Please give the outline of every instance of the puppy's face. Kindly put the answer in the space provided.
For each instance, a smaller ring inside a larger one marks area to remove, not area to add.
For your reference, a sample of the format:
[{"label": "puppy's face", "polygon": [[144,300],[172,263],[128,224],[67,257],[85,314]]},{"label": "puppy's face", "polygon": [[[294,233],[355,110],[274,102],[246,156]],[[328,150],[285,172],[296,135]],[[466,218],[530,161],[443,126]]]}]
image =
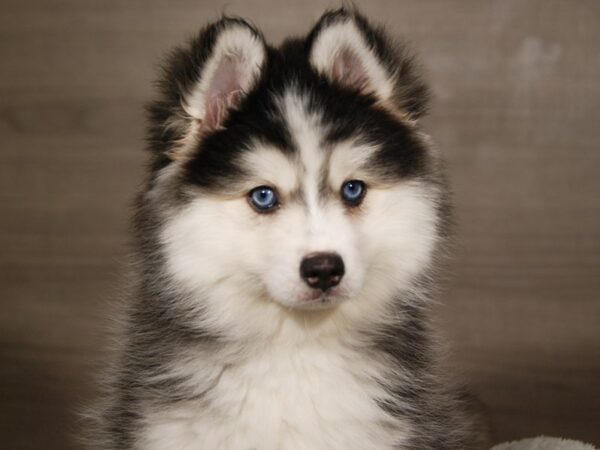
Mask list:
[{"label": "puppy's face", "polygon": [[357,315],[384,314],[385,307],[412,284],[429,265],[438,238],[440,193],[432,177],[434,160],[410,113],[393,99],[398,87],[394,72],[374,49],[379,42],[369,42],[362,17],[346,16],[323,18],[306,41],[290,42],[279,50],[267,49],[258,33],[240,21],[223,21],[207,30],[196,45],[208,40],[198,78],[185,89],[186,94],[180,106],[182,119],[164,114],[164,124],[177,135],[168,150],[171,158],[158,170],[153,187],[147,194],[148,201],[162,202],[163,224],[159,235],[168,275],[210,311],[211,320],[222,322],[235,316],[244,320],[263,320],[248,311],[335,309],[349,303]]}]

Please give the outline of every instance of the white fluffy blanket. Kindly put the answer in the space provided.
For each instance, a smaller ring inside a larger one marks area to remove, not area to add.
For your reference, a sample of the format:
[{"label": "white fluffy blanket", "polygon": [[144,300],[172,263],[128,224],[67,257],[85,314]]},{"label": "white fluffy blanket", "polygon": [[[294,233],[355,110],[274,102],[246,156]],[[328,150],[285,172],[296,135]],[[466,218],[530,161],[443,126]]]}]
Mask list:
[{"label": "white fluffy blanket", "polygon": [[544,437],[540,437],[505,443],[495,446],[490,450],[597,450],[594,446],[576,441],[557,438]]}]

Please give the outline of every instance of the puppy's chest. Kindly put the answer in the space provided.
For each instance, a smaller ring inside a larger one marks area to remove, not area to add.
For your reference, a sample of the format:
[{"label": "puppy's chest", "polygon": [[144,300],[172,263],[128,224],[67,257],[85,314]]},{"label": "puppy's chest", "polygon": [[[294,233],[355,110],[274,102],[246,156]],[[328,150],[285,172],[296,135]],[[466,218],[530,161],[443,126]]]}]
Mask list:
[{"label": "puppy's chest", "polygon": [[316,347],[304,349],[283,349],[270,351],[237,365],[224,368],[209,391],[198,401],[191,400],[162,411],[154,411],[147,416],[148,427],[144,433],[141,448],[148,450],[180,449],[293,450],[311,449],[380,450],[399,448],[408,431],[405,423],[390,416],[378,406],[377,400],[385,399],[385,393],[376,380],[380,370],[375,363],[364,356],[325,350]]}]

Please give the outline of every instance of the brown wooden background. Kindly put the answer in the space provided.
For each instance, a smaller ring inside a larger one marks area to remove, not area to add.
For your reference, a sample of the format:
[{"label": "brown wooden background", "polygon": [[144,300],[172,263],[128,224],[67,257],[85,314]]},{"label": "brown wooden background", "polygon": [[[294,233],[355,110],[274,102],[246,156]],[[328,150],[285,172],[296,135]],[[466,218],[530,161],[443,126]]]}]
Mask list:
[{"label": "brown wooden background", "polygon": [[[563,435],[600,444],[600,1],[381,0],[357,3],[374,19],[385,22],[394,34],[407,37],[419,52],[434,93],[433,109],[426,125],[447,157],[455,194],[458,220],[456,262],[439,312],[440,324],[455,349],[453,359],[487,406],[498,440],[540,434]],[[103,344],[101,319],[108,300],[120,289],[125,260],[129,204],[141,178],[143,125],[142,103],[150,97],[155,66],[163,52],[224,11],[250,17],[274,43],[290,33],[303,33],[330,2],[311,0],[296,2],[278,0],[218,1],[0,0],[0,448],[5,449],[76,449],[70,437],[77,430],[74,410],[93,396],[92,376]]]}]

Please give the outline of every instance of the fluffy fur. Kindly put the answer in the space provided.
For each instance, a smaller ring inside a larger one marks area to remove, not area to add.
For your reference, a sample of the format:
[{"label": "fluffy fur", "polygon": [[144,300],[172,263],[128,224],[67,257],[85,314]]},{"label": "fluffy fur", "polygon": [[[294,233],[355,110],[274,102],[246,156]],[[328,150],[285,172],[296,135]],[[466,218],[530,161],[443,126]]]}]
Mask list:
[{"label": "fluffy fur", "polygon": [[[135,221],[135,284],[125,309],[117,359],[107,384],[108,392],[92,435],[92,448],[162,450],[222,449],[299,450],[471,449],[480,446],[463,396],[442,376],[426,318],[435,268],[447,229],[448,203],[440,161],[418,123],[426,104],[426,91],[405,51],[355,11],[339,10],[326,13],[304,39],[290,39],[276,49],[268,45],[259,31],[241,19],[225,18],[203,29],[190,44],[175,51],[165,66],[159,98],[150,105],[149,143],[151,168],[146,187],[138,197]],[[342,257],[346,271],[339,285],[323,293],[312,288],[299,276],[300,261],[316,252],[335,252]],[[271,186],[279,196],[280,206],[265,214],[250,207],[247,193],[258,186]],[[361,206],[350,206],[340,199],[341,186],[348,180],[362,180],[368,188]]]}]

